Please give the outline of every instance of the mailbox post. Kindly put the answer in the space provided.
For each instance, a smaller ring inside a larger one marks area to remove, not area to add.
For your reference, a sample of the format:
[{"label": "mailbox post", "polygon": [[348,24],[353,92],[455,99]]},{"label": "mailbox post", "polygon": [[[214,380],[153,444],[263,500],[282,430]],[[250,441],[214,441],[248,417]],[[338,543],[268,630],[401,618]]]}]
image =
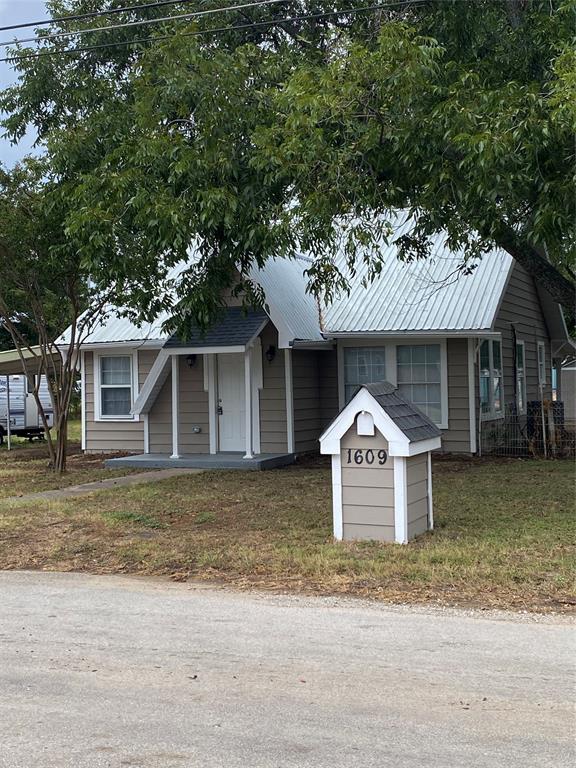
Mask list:
[{"label": "mailbox post", "polygon": [[321,453],[332,455],[333,528],[337,540],[371,540],[404,543],[433,527],[431,451],[441,448],[440,430],[423,412],[400,395],[391,383],[364,384],[320,437]]}]

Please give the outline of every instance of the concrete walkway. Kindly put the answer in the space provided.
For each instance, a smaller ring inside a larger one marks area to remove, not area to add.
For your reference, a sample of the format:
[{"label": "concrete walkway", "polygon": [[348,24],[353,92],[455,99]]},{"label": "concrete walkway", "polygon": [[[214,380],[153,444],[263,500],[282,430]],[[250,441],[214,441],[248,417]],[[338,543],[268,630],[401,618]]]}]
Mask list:
[{"label": "concrete walkway", "polygon": [[109,478],[59,489],[49,490],[8,498],[0,500],[6,502],[18,502],[32,500],[56,500],[85,495],[117,487],[123,487],[158,481],[186,474],[196,474],[204,471],[199,469],[174,468],[131,474],[131,475]]}]

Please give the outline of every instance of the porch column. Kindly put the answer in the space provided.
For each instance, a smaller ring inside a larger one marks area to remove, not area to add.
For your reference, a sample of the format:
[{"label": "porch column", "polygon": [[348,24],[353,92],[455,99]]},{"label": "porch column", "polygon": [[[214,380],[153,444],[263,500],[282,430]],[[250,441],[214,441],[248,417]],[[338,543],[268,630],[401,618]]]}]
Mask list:
[{"label": "porch column", "polygon": [[250,348],[246,348],[244,355],[245,391],[245,415],[246,421],[245,428],[246,452],[243,458],[248,459],[253,458],[253,445],[252,414],[252,377],[251,354]]},{"label": "porch column", "polygon": [[173,354],[171,359],[172,393],[172,453],[171,458],[179,459],[179,418],[180,414],[179,399],[179,355]]}]

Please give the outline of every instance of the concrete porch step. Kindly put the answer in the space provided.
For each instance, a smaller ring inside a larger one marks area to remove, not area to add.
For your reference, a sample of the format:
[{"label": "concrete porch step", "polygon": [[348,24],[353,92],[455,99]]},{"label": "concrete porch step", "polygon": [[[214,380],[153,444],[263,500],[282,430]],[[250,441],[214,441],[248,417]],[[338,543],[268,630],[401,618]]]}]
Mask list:
[{"label": "concrete porch step", "polygon": [[146,468],[163,469],[167,468],[216,469],[261,470],[270,469],[291,464],[295,461],[295,454],[261,454],[249,459],[243,458],[243,453],[229,453],[186,455],[177,458],[173,458],[167,454],[152,453],[113,458],[105,460],[105,466],[111,468]]}]

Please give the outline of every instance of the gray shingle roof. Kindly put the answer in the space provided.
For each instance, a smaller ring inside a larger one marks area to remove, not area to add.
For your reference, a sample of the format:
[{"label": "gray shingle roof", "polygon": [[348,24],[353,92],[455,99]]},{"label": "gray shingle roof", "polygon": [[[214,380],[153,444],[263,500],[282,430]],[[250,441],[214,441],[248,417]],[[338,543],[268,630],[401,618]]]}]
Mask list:
[{"label": "gray shingle roof", "polygon": [[263,310],[252,310],[246,311],[241,307],[228,307],[217,321],[204,334],[196,325],[192,325],[185,340],[175,334],[163,346],[168,348],[181,347],[242,346],[248,343],[256,336],[269,318]]},{"label": "gray shingle roof", "polygon": [[382,408],[409,439],[411,443],[432,438],[442,435],[440,429],[418,408],[399,394],[396,387],[387,381],[364,384],[359,388],[365,388],[375,399]]}]

